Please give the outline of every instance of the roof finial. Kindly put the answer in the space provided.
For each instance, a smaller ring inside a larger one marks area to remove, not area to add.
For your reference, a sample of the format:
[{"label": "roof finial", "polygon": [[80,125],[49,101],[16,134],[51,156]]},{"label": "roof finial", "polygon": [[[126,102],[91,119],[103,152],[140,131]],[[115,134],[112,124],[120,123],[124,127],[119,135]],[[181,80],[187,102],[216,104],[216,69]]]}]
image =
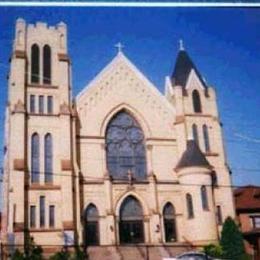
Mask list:
[{"label": "roof finial", "polygon": [[179,50],[182,51],[184,50],[184,46],[183,41],[181,38],[179,41]]},{"label": "roof finial", "polygon": [[124,47],[125,46],[120,43],[122,42],[118,42],[118,43],[114,45],[118,50],[118,53],[122,53],[122,50]]}]

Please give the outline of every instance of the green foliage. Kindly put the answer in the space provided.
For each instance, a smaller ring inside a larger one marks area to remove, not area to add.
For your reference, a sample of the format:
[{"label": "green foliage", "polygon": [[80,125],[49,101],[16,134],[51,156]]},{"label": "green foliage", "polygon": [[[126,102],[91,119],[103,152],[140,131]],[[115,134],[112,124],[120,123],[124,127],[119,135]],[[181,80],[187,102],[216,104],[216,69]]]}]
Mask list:
[{"label": "green foliage", "polygon": [[223,251],[221,246],[220,245],[210,244],[205,246],[204,245],[203,252],[207,255],[213,257],[221,258],[223,255]]},{"label": "green foliage", "polygon": [[239,229],[234,220],[230,217],[228,217],[225,221],[223,227],[221,235],[221,239],[220,244],[222,248],[224,258],[228,259],[237,260],[243,260],[248,259],[245,253],[244,243],[243,241],[243,237]]},{"label": "green foliage", "polygon": [[11,260],[43,260],[43,256],[42,255],[43,251],[41,247],[36,245],[31,237],[30,239],[27,250],[27,254],[26,254],[23,252],[21,252],[17,249],[11,257]]},{"label": "green foliage", "polygon": [[75,251],[71,259],[72,260],[86,260],[87,258],[84,251],[79,248],[81,247],[76,247]]},{"label": "green foliage", "polygon": [[25,254],[21,253],[17,248],[11,258],[11,260],[24,260],[24,255]]},{"label": "green foliage", "polygon": [[52,257],[51,255],[50,260],[69,260],[71,256],[70,257],[70,253],[66,250],[62,250],[62,251],[55,253]]},{"label": "green foliage", "polygon": [[71,254],[68,250],[62,249],[62,251],[55,253],[52,257],[51,255],[50,260],[85,260],[87,259],[84,252],[78,247],[76,247],[74,252],[72,253]]}]

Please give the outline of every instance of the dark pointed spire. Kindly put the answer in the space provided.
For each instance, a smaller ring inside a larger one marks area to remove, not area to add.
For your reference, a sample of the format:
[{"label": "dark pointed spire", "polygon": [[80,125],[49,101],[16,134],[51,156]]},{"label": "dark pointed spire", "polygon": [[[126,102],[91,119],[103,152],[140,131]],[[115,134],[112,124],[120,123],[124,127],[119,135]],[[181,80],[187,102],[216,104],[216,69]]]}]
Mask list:
[{"label": "dark pointed spire", "polygon": [[196,166],[201,167],[211,168],[211,166],[204,155],[201,151],[197,144],[194,140],[188,140],[187,142],[187,146],[186,150],[183,154],[176,167],[177,170],[181,168],[188,167],[192,167]]},{"label": "dark pointed spire", "polygon": [[194,70],[204,87],[207,88],[207,86],[205,82],[194,64],[188,54],[185,50],[184,47],[183,42],[184,41],[180,40],[180,46],[175,65],[171,78],[173,86],[179,85],[180,86],[185,87],[190,73],[192,69]]}]

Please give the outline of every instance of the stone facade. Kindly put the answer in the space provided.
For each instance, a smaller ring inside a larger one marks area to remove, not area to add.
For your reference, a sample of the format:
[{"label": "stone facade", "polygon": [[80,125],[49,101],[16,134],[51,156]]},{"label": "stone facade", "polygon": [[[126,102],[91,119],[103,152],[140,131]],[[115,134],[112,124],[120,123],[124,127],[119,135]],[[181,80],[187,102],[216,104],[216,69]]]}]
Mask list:
[{"label": "stone facade", "polygon": [[[97,244],[112,245],[120,244],[121,205],[130,195],[138,201],[142,207],[143,242],[149,244],[175,243],[186,242],[199,245],[217,241],[221,227],[216,220],[216,206],[220,206],[223,218],[230,216],[234,217],[234,210],[230,177],[226,162],[221,128],[214,89],[205,85],[195,68],[190,69],[185,86],[175,84],[172,77],[166,78],[164,95],[137,69],[120,50],[116,56],[105,69],[78,94],[73,103],[71,95],[71,80],[70,61],[67,50],[67,31],[65,23],[60,23],[55,27],[48,27],[45,23],[26,24],[24,20],[18,19],[16,25],[15,38],[11,60],[8,91],[8,103],[6,115],[6,137],[4,205],[3,226],[3,236],[6,242],[11,237],[15,243],[22,244],[26,235],[33,236],[36,243],[43,245],[61,245],[65,243],[83,243],[87,239],[85,213],[88,205],[95,205],[98,212],[97,226],[98,238]],[[118,180],[113,179],[107,167],[107,157],[106,134],[108,124],[119,111],[123,111],[136,120],[143,132],[145,149],[146,169],[146,179],[141,181],[133,179],[130,171],[130,179]],[[187,141],[192,134],[192,124],[197,124],[199,147],[211,167],[195,164],[188,167],[176,167],[187,147]],[[45,182],[44,142],[46,134],[52,134],[52,182]],[[164,218],[164,207],[168,202],[174,206],[175,239],[167,242]],[[39,138],[39,181],[32,183],[32,137],[36,132]],[[42,73],[44,65],[43,58],[43,50],[46,43],[51,48],[51,82],[45,83]],[[31,75],[32,57],[32,44],[37,44],[39,49],[39,81],[33,84]],[[199,94],[202,112],[195,113],[192,94],[195,89]],[[204,184],[206,188],[207,202],[207,210],[203,209],[201,199],[201,188]],[[191,194],[194,216],[189,218],[187,208],[187,194]],[[205,137],[202,130],[203,125],[207,125],[210,145],[210,150],[205,150]],[[50,223],[51,214],[49,210],[51,206],[55,206],[54,225]],[[52,112],[47,111],[47,99],[52,96]],[[44,211],[40,212],[40,197],[44,197]],[[30,107],[32,94],[35,99],[33,113]],[[44,110],[39,114],[39,101],[43,103]],[[31,223],[30,215],[34,213],[35,223]],[[40,214],[44,214],[45,222],[43,226]],[[35,212],[30,212],[33,205]]]}]

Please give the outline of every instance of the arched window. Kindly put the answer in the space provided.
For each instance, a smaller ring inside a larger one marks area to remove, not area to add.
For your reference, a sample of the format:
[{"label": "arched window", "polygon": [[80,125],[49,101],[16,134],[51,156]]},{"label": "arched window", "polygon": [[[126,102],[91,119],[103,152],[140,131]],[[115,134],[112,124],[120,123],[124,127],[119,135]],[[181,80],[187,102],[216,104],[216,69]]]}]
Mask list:
[{"label": "arched window", "polygon": [[187,193],[189,194],[186,194],[186,199],[187,209],[188,217],[189,219],[194,217],[194,214],[193,203],[191,194]]},{"label": "arched window", "polygon": [[201,113],[202,111],[201,106],[201,102],[199,92],[196,90],[195,89],[192,93],[193,108],[195,113]]},{"label": "arched window", "polygon": [[176,229],[175,214],[175,210],[172,204],[168,202],[164,207],[163,212],[163,217],[165,236],[165,242],[172,242],[176,241]]},{"label": "arched window", "polygon": [[46,84],[51,84],[51,49],[49,45],[45,45],[43,49],[43,83]]},{"label": "arched window", "polygon": [[128,196],[123,202],[120,209],[120,220],[119,225],[120,243],[142,243],[144,242],[143,221],[143,212],[142,207],[138,200],[134,197],[132,196]]},{"label": "arched window", "polygon": [[40,159],[39,148],[39,135],[36,133],[34,133],[31,138],[31,182],[33,183],[37,183],[39,182],[40,172],[40,166],[39,164],[40,162],[39,157]]},{"label": "arched window", "polygon": [[197,144],[199,146],[198,129],[196,124],[193,124],[192,127],[192,131],[193,139]]},{"label": "arched window", "polygon": [[84,240],[86,245],[98,245],[99,243],[99,216],[98,211],[95,205],[94,204],[90,204],[86,209],[85,211],[84,222],[84,232],[85,240]]},{"label": "arched window", "polygon": [[40,57],[39,48],[37,44],[33,44],[31,48],[31,83],[39,83],[40,79],[39,77],[40,67]]},{"label": "arched window", "polygon": [[45,182],[47,183],[51,183],[53,180],[53,149],[52,138],[51,134],[46,134],[44,140],[44,168]]},{"label": "arched window", "polygon": [[206,152],[210,152],[209,136],[208,131],[208,127],[205,125],[203,125],[203,134],[204,140],[205,150]]},{"label": "arched window", "polygon": [[127,179],[128,173],[131,172],[134,178],[138,180],[144,180],[146,177],[146,157],[145,152],[144,137],[143,132],[136,120],[130,115],[126,111],[121,111],[115,115],[109,123],[106,132],[106,151],[107,167],[110,174],[114,179]]},{"label": "arched window", "polygon": [[201,188],[201,196],[202,206],[203,210],[209,210],[208,201],[207,191],[206,186],[203,185]]}]

